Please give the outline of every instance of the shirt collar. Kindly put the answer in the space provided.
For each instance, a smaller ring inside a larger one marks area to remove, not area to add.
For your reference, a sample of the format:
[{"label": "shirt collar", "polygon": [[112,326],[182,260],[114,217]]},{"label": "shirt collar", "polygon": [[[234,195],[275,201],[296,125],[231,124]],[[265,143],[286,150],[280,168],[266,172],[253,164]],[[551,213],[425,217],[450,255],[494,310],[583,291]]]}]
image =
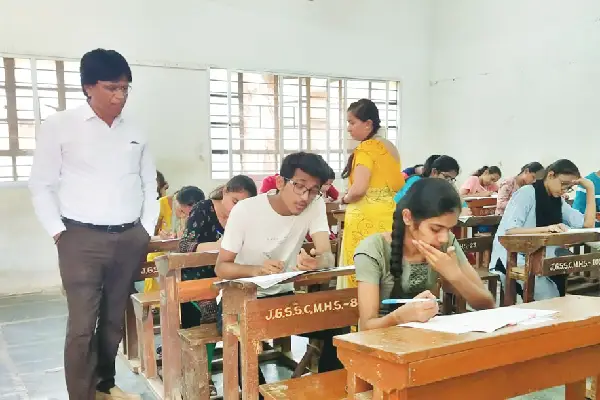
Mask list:
[{"label": "shirt collar", "polygon": [[[86,100],[85,104],[80,105],[80,110],[82,118],[84,121],[88,121],[95,118],[99,118]],[[114,122],[118,124],[123,122],[123,117],[121,113],[115,120]]]}]

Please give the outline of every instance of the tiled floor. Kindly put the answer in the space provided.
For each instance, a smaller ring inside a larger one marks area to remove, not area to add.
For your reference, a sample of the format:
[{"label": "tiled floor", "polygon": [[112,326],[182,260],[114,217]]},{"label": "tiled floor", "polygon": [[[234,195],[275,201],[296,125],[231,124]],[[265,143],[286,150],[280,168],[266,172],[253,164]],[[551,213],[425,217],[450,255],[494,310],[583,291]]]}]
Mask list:
[{"label": "tiled floor", "polygon": [[[60,292],[24,295],[0,298],[0,400],[68,400],[64,381],[62,352],[66,320],[66,303]],[[143,400],[154,400],[154,397],[141,379],[130,372],[122,361],[118,359],[117,368],[117,382],[124,390],[142,394]],[[268,382],[289,378],[291,374],[290,370],[270,364],[261,367]],[[551,400],[564,398],[564,389],[560,387],[518,398],[522,400]],[[301,356],[305,348],[304,339],[294,337],[293,350],[295,356]],[[221,377],[219,373],[214,379],[220,392]]]}]

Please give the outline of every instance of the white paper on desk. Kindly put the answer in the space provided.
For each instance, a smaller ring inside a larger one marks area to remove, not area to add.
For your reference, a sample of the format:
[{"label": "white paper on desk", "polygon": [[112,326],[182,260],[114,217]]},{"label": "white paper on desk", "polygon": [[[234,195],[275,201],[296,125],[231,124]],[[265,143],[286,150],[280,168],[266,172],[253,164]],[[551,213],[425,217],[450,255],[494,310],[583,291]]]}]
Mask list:
[{"label": "white paper on desk", "polygon": [[206,251],[198,252],[202,254],[202,253],[207,254],[218,254],[219,252],[219,250],[207,250]]},{"label": "white paper on desk", "polygon": [[246,278],[242,278],[230,280],[223,280],[215,283],[215,285],[230,281],[238,282],[242,282],[253,283],[263,289],[267,289],[281,282],[294,277],[305,273],[305,271],[292,271],[276,274],[265,275],[259,276]]},{"label": "white paper on desk", "polygon": [[460,334],[470,332],[481,332],[490,333],[506,326],[519,324],[541,318],[547,318],[556,313],[558,311],[546,310],[542,310],[508,307],[500,308],[443,316],[437,316],[425,323],[414,322],[398,325],[400,326],[418,328],[442,332]]},{"label": "white paper on desk", "polygon": [[574,229],[570,229],[565,232],[560,232],[560,234],[564,234],[581,233],[591,232],[600,233],[600,228],[572,228]]},{"label": "white paper on desk", "polygon": [[461,216],[457,219],[460,221],[464,223],[468,221],[471,217],[472,216]]},{"label": "white paper on desk", "polygon": [[349,266],[343,266],[332,268],[324,268],[312,271],[305,271],[308,272],[333,272],[349,270],[354,270],[355,268],[354,264]]}]

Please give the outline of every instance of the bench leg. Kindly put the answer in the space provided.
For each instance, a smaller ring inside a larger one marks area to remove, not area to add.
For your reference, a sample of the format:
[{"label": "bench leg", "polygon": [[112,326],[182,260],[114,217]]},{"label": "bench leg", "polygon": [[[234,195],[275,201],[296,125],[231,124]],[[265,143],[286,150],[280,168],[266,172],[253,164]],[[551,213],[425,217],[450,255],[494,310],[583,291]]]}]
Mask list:
[{"label": "bench leg", "polygon": [[282,338],[274,339],[273,342],[273,347],[278,350],[282,353],[290,353],[291,351],[291,337],[284,337]]},{"label": "bench leg", "polygon": [[303,375],[308,367],[316,357],[317,359],[320,355],[322,347],[322,341],[315,339],[310,339],[307,346],[307,350],[298,364],[292,375],[292,378],[297,378]]},{"label": "bench leg", "polygon": [[238,340],[235,334],[226,328],[228,326],[234,326],[237,322],[237,316],[235,315],[223,314],[223,326],[224,328],[222,333],[223,341],[223,399],[235,399],[239,398],[238,373]]},{"label": "bench leg", "polygon": [[[142,335],[142,340],[138,340],[138,354],[141,355],[139,359],[140,365],[139,372],[140,374],[144,374],[146,370],[146,364],[147,362],[145,358],[144,345],[144,338]],[[142,318],[137,318],[137,315],[136,317],[136,328],[138,332],[143,332],[143,322]]]},{"label": "bench leg", "polygon": [[495,302],[497,299],[497,295],[498,279],[496,279],[492,278],[488,280],[488,288],[492,295]]},{"label": "bench leg", "polygon": [[181,393],[184,400],[210,400],[210,391],[209,382],[210,378],[208,370],[207,350],[205,344],[195,347],[191,347],[182,343],[182,382]]},{"label": "bench leg", "polygon": [[565,400],[585,400],[586,394],[586,383],[585,378],[584,380],[567,384],[565,386]]},{"label": "bench leg", "polygon": [[154,336],[154,319],[150,306],[145,306],[143,312],[142,326],[141,330],[142,340],[142,349],[141,356],[144,374],[147,378],[152,378],[157,377],[157,366]]},{"label": "bench leg", "polygon": [[131,299],[128,299],[125,317],[124,341],[123,352],[127,359],[128,360],[136,359],[140,356],[138,353],[138,335],[136,327],[136,320],[132,302]]}]

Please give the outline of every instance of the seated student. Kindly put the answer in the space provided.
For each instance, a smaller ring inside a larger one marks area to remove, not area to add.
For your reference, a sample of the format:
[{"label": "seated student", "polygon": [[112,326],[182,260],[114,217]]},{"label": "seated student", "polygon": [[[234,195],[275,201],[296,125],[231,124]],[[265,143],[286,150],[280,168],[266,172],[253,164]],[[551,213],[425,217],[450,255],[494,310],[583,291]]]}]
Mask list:
[{"label": "seated student", "polygon": [[501,177],[501,170],[496,166],[489,167],[485,166],[478,170],[464,182],[460,189],[460,196],[472,196],[476,195],[482,197],[487,197],[498,191],[498,187],[496,183]]},{"label": "seated student", "polygon": [[156,178],[157,186],[157,200],[167,195],[167,190],[169,189],[169,185],[164,176],[161,172],[157,170],[156,172],[157,176]]},{"label": "seated student", "polygon": [[[572,228],[593,227],[595,220],[595,211],[594,184],[589,180],[581,177],[578,168],[569,160],[561,159],[548,166],[543,179],[537,180],[534,184],[521,187],[511,198],[499,225],[493,244],[490,266],[490,270],[498,273],[504,286],[506,275],[507,251],[500,243],[498,238],[502,235],[547,233],[562,232]],[[536,276],[534,297],[535,301],[565,295],[566,275],[555,275],[550,277],[542,276]],[[569,206],[562,196],[576,185],[581,185],[586,191],[586,211],[585,215]],[[554,257],[558,252],[560,254],[566,250],[556,247],[546,247],[546,257]],[[518,266],[524,264],[524,256],[520,254],[517,261]],[[516,292],[522,296],[522,288],[518,283]]]},{"label": "seated student", "polygon": [[[435,287],[440,276],[446,281],[475,309],[495,308],[495,303],[491,294],[484,286],[476,271],[469,263],[451,230],[456,225],[461,208],[461,200],[454,186],[443,179],[424,179],[415,183],[396,207],[392,232],[372,235],[362,241],[355,251],[354,260],[358,284],[359,328],[363,330],[382,328],[409,322],[425,322],[438,313],[438,305],[435,297],[430,291]],[[388,298],[404,299],[413,297],[433,300],[429,302],[410,303],[397,308],[381,306],[381,301]]]},{"label": "seated student", "polygon": [[[321,187],[329,178],[329,167],[321,157],[315,154],[301,152],[288,155],[283,161],[279,175],[276,179],[277,192],[272,192],[242,201],[232,210],[222,242],[215,271],[219,278],[233,279],[278,273],[295,269],[310,270],[334,266],[335,262],[330,245],[325,203],[322,198]],[[319,373],[342,368],[332,341],[332,336],[343,331],[330,330],[319,332],[319,337],[325,341],[319,363]],[[258,291],[258,297],[279,296],[293,294],[294,284],[282,284]],[[315,246],[315,258],[301,249],[307,231],[311,235]],[[261,372],[258,380],[261,384],[266,383]],[[221,322],[218,318],[219,327]]]},{"label": "seated student", "polygon": [[[329,172],[327,181],[322,185],[321,191],[323,194],[323,198],[325,202],[329,202],[336,201],[339,197],[339,192],[333,185],[335,178],[335,173],[333,169],[328,165]],[[264,178],[259,192],[262,194],[277,189],[277,180],[278,174],[276,174],[271,176]]]},{"label": "seated student", "polygon": [[321,190],[325,202],[332,202],[337,201],[339,197],[339,193],[337,189],[332,185],[336,177],[333,169],[329,166],[329,179],[322,185]]},{"label": "seated student", "polygon": [[543,175],[544,167],[538,162],[532,162],[522,166],[520,173],[516,176],[508,179],[501,184],[498,191],[498,196],[495,214],[498,215],[503,215],[505,209],[511,197],[520,187],[534,183],[540,173]]},{"label": "seated student", "polygon": [[[191,210],[185,229],[179,244],[179,252],[201,252],[215,250],[219,250],[222,237],[230,214],[235,205],[240,201],[257,195],[256,185],[252,179],[244,175],[237,175],[230,179],[226,184],[219,187],[212,192],[208,200],[198,201]],[[215,322],[217,309],[216,301],[211,300],[181,304],[181,325],[184,330],[205,323]],[[181,270],[182,281],[216,277],[213,266],[196,268],[188,268]],[[207,344],[208,371],[210,375],[215,344]],[[216,389],[211,379],[210,384],[211,397],[217,395]]]},{"label": "seated student", "polygon": [[423,174],[424,170],[424,165],[422,164],[418,164],[411,167],[407,168],[402,171],[403,174],[405,179],[407,179],[412,176],[416,175],[420,176]]},{"label": "seated student", "polygon": [[[581,186],[577,186],[573,206],[573,208],[583,213],[587,212],[586,211],[586,203],[587,195],[585,190]],[[600,212],[600,171],[589,174],[585,178],[589,180],[594,184],[595,190],[595,210],[597,213]],[[600,222],[596,221],[596,227],[600,227]]]},{"label": "seated student", "polygon": [[[159,216],[155,230],[155,238],[167,239],[180,238],[182,235],[185,222],[188,217],[193,206],[198,202],[205,199],[204,191],[194,186],[185,186],[171,196],[164,196],[159,199]],[[156,291],[160,289],[157,278],[146,278],[144,282],[144,292],[149,292]],[[163,252],[148,253],[147,261],[152,261],[157,257],[164,254]]]},{"label": "seated student", "polygon": [[460,167],[455,159],[449,156],[443,155],[431,155],[425,162],[422,175],[415,174],[406,180],[405,185],[398,191],[394,197],[394,201],[398,203],[402,197],[406,194],[412,185],[417,181],[423,178],[429,177],[434,178],[442,178],[452,183],[455,182],[456,178],[460,171]]}]

